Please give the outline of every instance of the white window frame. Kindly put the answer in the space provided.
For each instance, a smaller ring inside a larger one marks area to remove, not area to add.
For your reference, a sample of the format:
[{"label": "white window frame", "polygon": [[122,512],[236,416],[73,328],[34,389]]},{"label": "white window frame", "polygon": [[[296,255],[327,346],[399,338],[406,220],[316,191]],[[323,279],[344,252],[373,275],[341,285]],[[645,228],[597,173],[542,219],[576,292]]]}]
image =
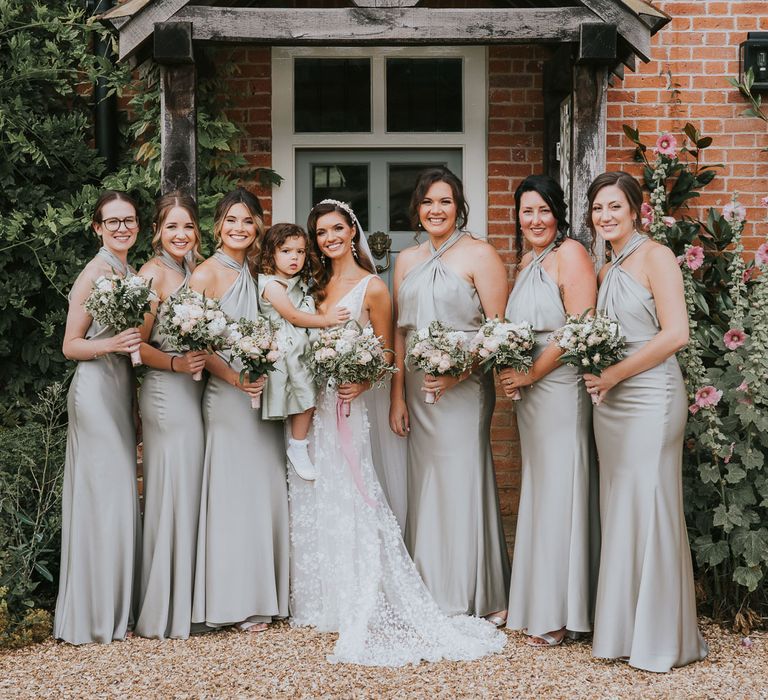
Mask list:
[{"label": "white window frame", "polygon": [[[295,154],[297,149],[404,148],[461,148],[463,172],[459,174],[463,181],[466,197],[470,205],[469,230],[483,238],[487,236],[487,212],[488,206],[487,183],[487,47],[448,46],[442,47],[405,47],[273,47],[271,51],[272,99],[272,168],[285,179],[272,195],[273,221],[293,221],[295,209]],[[337,58],[371,58],[371,131],[350,133],[294,133],[293,64],[296,57]],[[412,58],[446,58],[457,57],[463,59],[463,131],[454,133],[386,132],[386,61],[389,57]]]}]

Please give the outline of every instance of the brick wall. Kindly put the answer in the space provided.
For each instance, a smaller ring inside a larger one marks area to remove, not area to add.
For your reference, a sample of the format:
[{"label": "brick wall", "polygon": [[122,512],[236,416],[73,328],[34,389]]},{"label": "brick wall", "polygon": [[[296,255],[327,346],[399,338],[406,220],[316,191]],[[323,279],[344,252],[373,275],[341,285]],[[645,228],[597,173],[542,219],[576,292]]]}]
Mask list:
[{"label": "brick wall", "polygon": [[622,133],[622,124],[627,123],[641,131],[647,142],[658,133],[665,130],[680,132],[686,122],[692,122],[703,134],[714,138],[714,144],[704,152],[705,162],[725,164],[711,185],[706,188],[691,215],[695,215],[704,207],[726,205],[734,191],[738,191],[751,221],[747,229],[747,246],[754,249],[760,244],[759,232],[766,235],[765,210],[759,203],[760,197],[768,194],[768,153],[759,153],[760,149],[768,146],[768,125],[756,119],[741,116],[747,103],[727,82],[726,77],[738,75],[738,47],[749,31],[768,31],[768,3],[764,0],[656,0],[655,6],[673,17],[672,21],[654,37],[650,63],[639,65],[636,74],[628,73],[623,83],[610,90],[608,109],[608,167],[615,169],[634,169],[631,144]]}]

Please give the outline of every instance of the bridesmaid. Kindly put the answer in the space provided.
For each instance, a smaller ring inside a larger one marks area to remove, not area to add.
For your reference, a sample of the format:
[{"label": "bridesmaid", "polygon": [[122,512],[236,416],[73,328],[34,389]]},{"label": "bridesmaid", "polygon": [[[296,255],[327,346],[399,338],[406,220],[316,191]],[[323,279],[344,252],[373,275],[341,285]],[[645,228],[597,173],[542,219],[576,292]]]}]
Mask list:
[{"label": "bridesmaid", "polygon": [[[150,316],[141,330],[143,342],[141,349],[143,363],[148,367],[140,391],[143,441],[144,497],[144,523],[140,605],[135,632],[144,637],[185,639],[189,636],[198,520],[200,504],[204,441],[201,410],[202,382],[193,381],[191,375],[204,368],[207,356],[205,352],[175,353],[159,330],[160,317]],[[199,233],[197,207],[192,197],[176,193],[163,196],[156,202],[152,246],[156,255],[142,267],[139,274],[150,279],[162,302],[188,282],[191,272],[191,262],[199,253]]]},{"label": "bridesmaid", "polygon": [[660,673],[705,658],[708,649],[698,630],[691,557],[683,511],[681,474],[683,441],[687,412],[686,390],[675,353],[687,343],[689,328],[681,273],[672,251],[636,231],[643,196],[639,184],[625,172],[608,172],[597,177],[588,190],[591,227],[612,245],[613,261],[601,270],[598,308],[617,320],[627,341],[627,356],[598,376],[585,374],[585,384],[598,403],[594,411],[593,423],[600,467],[600,502],[602,541],[592,654],[607,658],[627,657],[631,666]]},{"label": "bridesmaid", "polygon": [[[240,629],[255,632],[264,631],[273,618],[288,617],[288,507],[283,425],[277,421],[262,421],[260,411],[251,408],[250,397],[261,396],[265,379],[240,384],[238,364],[229,365],[226,353],[208,357],[206,367],[211,375],[203,395],[203,416],[206,428],[206,438],[192,620],[212,627],[236,624]],[[250,268],[258,254],[259,239],[263,232],[262,208],[257,198],[246,190],[239,188],[221,198],[215,212],[214,233],[217,249],[213,256],[201,264],[191,276],[190,287],[210,297],[219,298],[223,309],[231,318],[256,320],[258,312],[258,290]]]},{"label": "bridesmaid", "polygon": [[[515,322],[530,321],[536,334],[535,362],[527,374],[508,369],[500,372],[501,385],[508,397],[520,391],[520,400],[516,407],[522,458],[522,483],[512,569],[507,628],[527,630],[530,646],[555,646],[561,644],[567,631],[590,632],[599,541],[594,543],[589,535],[598,535],[596,488],[597,479],[591,430],[591,403],[575,368],[558,364],[561,351],[548,339],[551,333],[565,324],[567,314],[580,315],[595,306],[597,291],[595,270],[585,247],[568,236],[567,208],[561,186],[550,176],[528,176],[515,191],[516,223],[516,246],[520,270],[506,308],[505,318]],[[523,236],[530,250],[521,258]]]},{"label": "bridesmaid", "polygon": [[136,435],[133,410],[134,380],[129,354],[140,347],[141,339],[138,328],[116,334],[109,328],[96,323],[83,307],[95,280],[102,275],[133,273],[127,262],[127,253],[136,241],[139,227],[136,204],[125,192],[107,191],[98,199],[91,224],[102,245],[96,256],[85,266],[72,287],[63,345],[64,356],[78,363],[68,393],[68,430],[62,502],[61,567],[53,637],[75,644],[123,639],[132,627],[135,602],[134,576],[138,570],[139,547],[141,538],[136,475]]},{"label": "bridesmaid", "polygon": [[[391,394],[390,427],[401,437],[410,432],[408,444],[408,507],[405,532],[405,543],[428,589],[444,613],[488,616],[497,625],[505,624],[509,566],[500,514],[490,442],[490,427],[495,401],[493,378],[476,369],[459,377],[427,376],[420,372],[404,372],[404,356],[409,334],[437,319],[473,335],[486,317],[502,316],[507,295],[507,280],[504,266],[494,247],[465,233],[468,211],[460,180],[446,168],[434,168],[421,173],[409,206],[413,229],[426,229],[428,240],[398,254],[394,285],[396,322],[395,351],[400,372],[394,375]],[[434,405],[424,403],[424,391],[435,391],[437,399]]]}]

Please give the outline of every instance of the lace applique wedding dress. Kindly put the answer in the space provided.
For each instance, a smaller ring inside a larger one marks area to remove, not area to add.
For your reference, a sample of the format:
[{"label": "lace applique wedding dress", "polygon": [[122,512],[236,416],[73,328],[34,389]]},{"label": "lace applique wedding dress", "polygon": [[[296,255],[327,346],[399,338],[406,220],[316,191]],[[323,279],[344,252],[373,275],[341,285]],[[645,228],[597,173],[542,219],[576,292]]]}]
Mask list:
[{"label": "lace applique wedding dress", "polygon": [[[427,590],[405,548],[398,523],[386,501],[372,462],[368,416],[363,396],[353,401],[348,419],[337,408],[337,398],[333,389],[321,389],[314,419],[314,460],[319,473],[316,482],[304,482],[289,471],[291,532],[291,621],[294,626],[313,626],[322,631],[340,633],[329,661],[374,666],[399,666],[424,660],[471,660],[500,651],[506,643],[506,636],[485,620],[463,615],[448,617],[443,614]],[[362,305],[371,275],[363,279],[340,301],[363,326],[369,322]],[[343,453],[344,434],[358,457],[360,478],[356,478]]]}]

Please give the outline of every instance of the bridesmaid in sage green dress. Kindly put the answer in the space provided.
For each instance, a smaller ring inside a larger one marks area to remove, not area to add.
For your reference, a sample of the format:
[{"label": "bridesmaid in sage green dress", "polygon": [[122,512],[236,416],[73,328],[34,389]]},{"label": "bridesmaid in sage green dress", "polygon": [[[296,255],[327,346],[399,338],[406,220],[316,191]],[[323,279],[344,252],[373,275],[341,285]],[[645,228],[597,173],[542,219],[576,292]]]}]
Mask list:
[{"label": "bridesmaid in sage green dress", "polygon": [[[194,381],[192,375],[204,368],[208,353],[198,351],[183,354],[174,352],[158,328],[164,310],[156,303],[157,319],[149,317],[142,329],[142,359],[147,368],[140,391],[143,442],[144,522],[140,604],[135,633],[145,637],[185,639],[189,637],[204,448],[204,430],[201,410],[202,382]],[[198,254],[199,234],[196,204],[191,197],[176,193],[162,196],[156,204],[152,245],[156,255],[142,267],[140,274],[151,280],[161,302],[187,284],[191,271],[190,261]]]},{"label": "bridesmaid in sage green dress", "polygon": [[[422,172],[411,200],[412,224],[427,231],[428,240],[399,254],[395,271],[396,322],[395,349],[399,371],[392,380],[390,426],[397,435],[408,435],[408,505],[405,533],[407,549],[432,596],[445,613],[487,616],[498,626],[505,623],[510,570],[501,519],[490,441],[490,425],[495,402],[493,377],[479,370],[469,370],[459,377],[425,375],[420,372],[404,371],[404,356],[409,334],[439,318],[471,337],[486,317],[502,317],[507,296],[506,270],[494,247],[463,232],[468,212],[460,180],[444,167]],[[424,403],[425,390],[436,394],[434,405]]]},{"label": "bridesmaid in sage green dress", "polygon": [[548,339],[551,333],[565,324],[567,314],[580,316],[595,306],[597,289],[594,266],[584,246],[569,237],[563,191],[555,180],[547,176],[528,176],[515,191],[517,219],[516,249],[521,256],[523,235],[530,250],[521,260],[520,270],[506,308],[506,319],[515,322],[530,321],[536,334],[535,363],[527,374],[509,369],[500,371],[501,384],[508,396],[520,392],[516,410],[522,456],[522,481],[512,570],[507,627],[528,632],[530,646],[553,646],[561,644],[567,632],[591,632],[599,546],[596,461],[594,457],[591,403],[576,368],[559,364],[560,349]]},{"label": "bridesmaid in sage green dress", "polygon": [[62,500],[61,568],[53,632],[55,638],[76,644],[124,639],[133,626],[137,590],[135,586],[141,537],[136,474],[136,434],[133,409],[134,379],[129,354],[140,348],[141,339],[138,328],[115,334],[110,328],[99,325],[82,307],[99,276],[133,272],[127,262],[127,251],[134,245],[139,228],[135,202],[123,192],[107,191],[98,199],[91,225],[103,244],[96,257],[87,264],[72,287],[63,346],[64,356],[78,363],[68,393],[68,430]]},{"label": "bridesmaid in sage green dress", "polygon": [[[288,573],[289,528],[283,426],[280,421],[263,421],[259,411],[251,408],[251,398],[261,396],[265,378],[239,383],[240,363],[228,364],[229,357],[224,353],[209,356],[205,366],[211,374],[203,396],[203,413],[206,429],[206,439],[194,591],[192,621],[214,627],[235,624],[241,629],[254,632],[263,631],[273,619],[288,617]],[[218,247],[214,255],[197,267],[190,280],[190,287],[210,297],[219,297],[223,311],[232,318],[255,320],[258,314],[258,290],[250,268],[259,246],[258,237],[263,230],[262,210],[257,198],[242,188],[222,197],[215,212],[214,234]]]},{"label": "bridesmaid in sage green dress", "polygon": [[597,308],[618,321],[627,342],[626,357],[599,375],[584,374],[585,384],[597,403],[592,417],[600,467],[600,500],[602,543],[593,640],[593,655],[608,658],[627,657],[631,666],[660,673],[705,658],[708,649],[698,629],[691,556],[683,510],[682,483],[682,451],[687,412],[687,394],[675,353],[688,342],[688,322],[682,276],[672,250],[635,231],[642,202],[642,190],[634,178],[623,172],[608,172],[597,177],[588,190],[591,225],[612,246],[614,258],[601,272]]}]

